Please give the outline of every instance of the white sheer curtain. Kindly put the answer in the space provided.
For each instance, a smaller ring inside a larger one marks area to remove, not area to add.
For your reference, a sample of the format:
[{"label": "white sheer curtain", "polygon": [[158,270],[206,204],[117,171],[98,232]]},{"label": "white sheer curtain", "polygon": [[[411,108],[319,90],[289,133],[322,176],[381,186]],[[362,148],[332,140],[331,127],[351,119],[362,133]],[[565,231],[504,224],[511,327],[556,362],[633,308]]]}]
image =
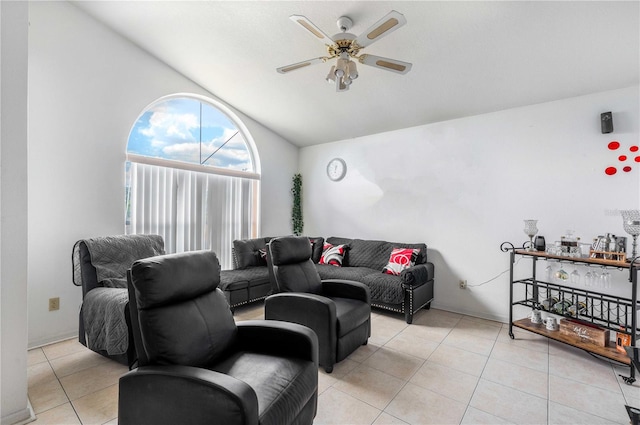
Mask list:
[{"label": "white sheer curtain", "polygon": [[256,237],[256,207],[255,203],[258,181],[248,178],[225,176],[137,163],[130,163],[129,218],[127,233],[137,234],[146,233],[163,235],[166,253],[170,253],[204,249],[211,249],[217,254],[223,269],[232,269],[232,240]]}]

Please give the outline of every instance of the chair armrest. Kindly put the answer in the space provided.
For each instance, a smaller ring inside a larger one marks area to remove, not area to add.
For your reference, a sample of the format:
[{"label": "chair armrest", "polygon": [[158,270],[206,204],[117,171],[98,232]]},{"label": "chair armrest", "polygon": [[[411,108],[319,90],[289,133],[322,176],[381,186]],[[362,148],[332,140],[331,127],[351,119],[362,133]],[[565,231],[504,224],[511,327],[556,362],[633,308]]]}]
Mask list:
[{"label": "chair armrest", "polygon": [[359,300],[370,304],[370,290],[366,285],[360,282],[350,280],[334,279],[327,279],[322,281],[324,295],[335,297],[349,298]]},{"label": "chair armrest", "polygon": [[270,320],[276,320],[295,323],[306,326],[314,331],[317,336],[319,347],[328,347],[335,346],[337,339],[337,326],[336,307],[334,302],[328,298],[317,294],[305,293],[286,292],[273,295],[266,298],[265,303],[265,319]]},{"label": "chair armrest", "polygon": [[253,320],[249,321],[242,321],[237,323],[239,345],[243,349],[252,351],[299,358],[305,360],[313,361],[317,368],[318,364],[318,340],[316,335],[310,328],[294,323],[270,320]]},{"label": "chair armrest", "polygon": [[408,287],[412,287],[419,286],[433,279],[433,272],[434,268],[432,263],[426,263],[424,264],[420,264],[406,269],[401,272],[401,277],[403,286]]},{"label": "chair armrest", "polygon": [[214,423],[258,425],[258,403],[256,393],[249,385],[230,376],[204,369],[187,366],[168,365],[170,366],[147,366],[134,369],[121,377],[119,383],[118,421],[120,425],[196,423]]}]

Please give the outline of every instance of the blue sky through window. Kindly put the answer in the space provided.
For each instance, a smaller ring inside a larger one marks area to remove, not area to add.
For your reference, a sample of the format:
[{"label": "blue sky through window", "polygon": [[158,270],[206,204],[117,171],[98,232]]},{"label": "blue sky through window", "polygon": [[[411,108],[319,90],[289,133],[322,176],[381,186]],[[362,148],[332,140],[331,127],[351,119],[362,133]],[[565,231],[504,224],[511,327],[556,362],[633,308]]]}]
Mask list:
[{"label": "blue sky through window", "polygon": [[243,135],[232,121],[218,109],[210,105],[191,98],[172,98],[155,104],[143,113],[136,122],[130,134],[127,149],[128,153],[217,167],[250,172],[254,171],[250,154]]}]

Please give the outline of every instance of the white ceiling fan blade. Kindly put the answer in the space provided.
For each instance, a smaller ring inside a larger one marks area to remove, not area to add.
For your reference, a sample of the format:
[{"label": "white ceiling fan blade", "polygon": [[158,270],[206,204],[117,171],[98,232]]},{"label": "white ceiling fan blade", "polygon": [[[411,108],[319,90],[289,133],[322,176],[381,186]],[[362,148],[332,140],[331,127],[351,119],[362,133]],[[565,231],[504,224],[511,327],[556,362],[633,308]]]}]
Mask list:
[{"label": "white ceiling fan blade", "polygon": [[302,15],[291,15],[289,18],[294,22],[299,25],[311,34],[315,38],[324,44],[329,45],[333,44],[333,40],[325,33],[309,20],[309,19]]},{"label": "white ceiling fan blade", "polygon": [[387,35],[406,24],[406,18],[397,11],[393,10],[356,38],[356,43],[362,48],[367,46]]},{"label": "white ceiling fan blade", "polygon": [[281,67],[277,68],[278,72],[283,74],[302,68],[319,63],[324,63],[327,59],[323,57],[318,57],[320,58],[316,58],[296,63]]},{"label": "white ceiling fan blade", "polygon": [[401,74],[405,74],[411,70],[412,64],[410,63],[388,58],[381,57],[367,54],[363,54],[359,58],[360,63],[371,66]]}]

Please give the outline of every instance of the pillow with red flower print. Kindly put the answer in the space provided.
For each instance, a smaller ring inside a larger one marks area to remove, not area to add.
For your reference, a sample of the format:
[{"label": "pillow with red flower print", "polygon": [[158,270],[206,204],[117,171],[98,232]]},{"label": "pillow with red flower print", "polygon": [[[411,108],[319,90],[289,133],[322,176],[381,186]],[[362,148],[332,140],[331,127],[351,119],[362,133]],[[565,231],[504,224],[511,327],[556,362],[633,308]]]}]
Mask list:
[{"label": "pillow with red flower print", "polygon": [[326,242],[323,247],[323,252],[319,262],[319,264],[327,264],[339,267],[341,267],[343,261],[346,248],[346,245],[337,245],[335,246]]},{"label": "pillow with red flower print", "polygon": [[414,266],[420,252],[420,249],[403,248],[394,248],[391,253],[388,264],[383,268],[382,272],[387,274],[396,275],[400,275],[402,271],[410,267]]}]

